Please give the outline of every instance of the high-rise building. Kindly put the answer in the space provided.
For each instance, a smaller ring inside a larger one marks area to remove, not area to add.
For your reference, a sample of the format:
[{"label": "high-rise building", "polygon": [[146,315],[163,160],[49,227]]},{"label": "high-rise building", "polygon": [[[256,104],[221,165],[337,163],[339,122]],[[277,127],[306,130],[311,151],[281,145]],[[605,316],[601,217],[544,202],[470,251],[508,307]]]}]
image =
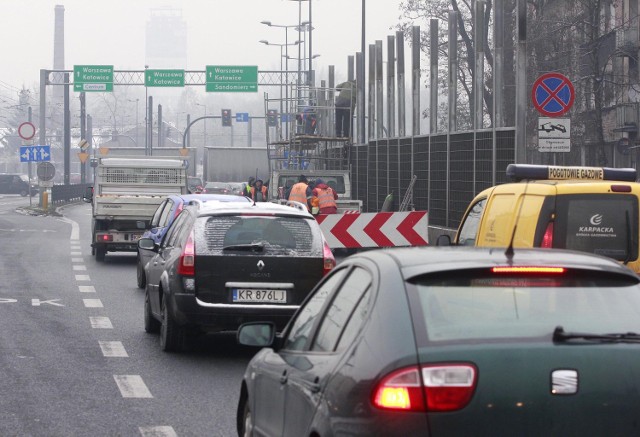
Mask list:
[{"label": "high-rise building", "polygon": [[187,60],[187,25],[182,16],[182,11],[178,9],[168,8],[155,8],[150,10],[150,17],[147,22],[146,31],[146,64],[151,68],[177,68],[182,69],[186,68]]}]

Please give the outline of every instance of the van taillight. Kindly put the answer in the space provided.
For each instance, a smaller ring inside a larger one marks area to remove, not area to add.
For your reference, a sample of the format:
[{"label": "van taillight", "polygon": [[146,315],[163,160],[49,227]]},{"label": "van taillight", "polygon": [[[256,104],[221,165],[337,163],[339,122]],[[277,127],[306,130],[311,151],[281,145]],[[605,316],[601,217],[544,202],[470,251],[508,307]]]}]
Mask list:
[{"label": "van taillight", "polygon": [[554,227],[553,222],[549,222],[542,239],[541,246],[539,247],[546,248],[552,248],[553,246],[553,235]]},{"label": "van taillight", "polygon": [[323,275],[325,275],[331,271],[336,265],[336,262],[332,252],[325,240],[323,247]]},{"label": "van taillight", "polygon": [[99,242],[112,242],[113,240],[113,235],[107,234],[97,234],[96,237],[96,241]]},{"label": "van taillight", "polygon": [[441,364],[439,365],[418,367],[414,366],[393,372],[382,379],[374,391],[373,402],[376,407],[383,409],[401,411],[454,411],[464,408],[472,398],[476,383],[476,368],[469,364]]},{"label": "van taillight", "polygon": [[195,252],[194,233],[195,232],[191,231],[180,256],[177,272],[179,275],[188,276],[195,276]]}]

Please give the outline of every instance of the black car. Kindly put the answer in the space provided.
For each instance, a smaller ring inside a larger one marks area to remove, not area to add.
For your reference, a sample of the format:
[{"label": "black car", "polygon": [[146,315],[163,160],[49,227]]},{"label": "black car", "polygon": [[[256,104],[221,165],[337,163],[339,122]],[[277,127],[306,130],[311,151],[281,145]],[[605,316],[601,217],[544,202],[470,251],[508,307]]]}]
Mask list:
[{"label": "black car", "polygon": [[28,178],[17,174],[0,174],[0,194],[18,194],[22,196],[26,196],[28,195],[32,196],[38,193],[38,188],[32,185],[28,182]]},{"label": "black car", "polygon": [[315,288],[281,335],[276,336],[273,324],[255,322],[241,326],[237,334],[240,344],[263,347],[248,364],[241,387],[236,423],[239,436],[325,436],[336,435],[367,436],[554,435],[636,435],[640,384],[637,376],[640,353],[640,277],[609,258],[569,251],[536,249],[509,251],[492,248],[451,247],[447,248],[402,248],[367,252],[345,259]]},{"label": "black car", "polygon": [[308,212],[287,206],[268,203],[216,202],[187,206],[169,227],[160,245],[148,238],[141,238],[138,248],[157,252],[145,268],[147,282],[144,312],[145,330],[150,333],[160,331],[161,349],[168,351],[180,350],[186,333],[235,331],[243,322],[266,319],[275,323],[276,329],[283,329],[289,319],[318,281],[335,266],[335,260],[315,219]]}]

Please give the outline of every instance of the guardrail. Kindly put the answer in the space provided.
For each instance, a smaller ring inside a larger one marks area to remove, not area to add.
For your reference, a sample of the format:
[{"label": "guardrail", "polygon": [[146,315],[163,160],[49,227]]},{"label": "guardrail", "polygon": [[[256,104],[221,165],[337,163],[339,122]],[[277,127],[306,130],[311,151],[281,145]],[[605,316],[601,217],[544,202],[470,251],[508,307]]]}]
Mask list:
[{"label": "guardrail", "polygon": [[54,185],[51,189],[51,204],[58,204],[72,201],[81,200],[86,191],[86,188],[91,186],[93,184],[74,184],[70,185]]}]

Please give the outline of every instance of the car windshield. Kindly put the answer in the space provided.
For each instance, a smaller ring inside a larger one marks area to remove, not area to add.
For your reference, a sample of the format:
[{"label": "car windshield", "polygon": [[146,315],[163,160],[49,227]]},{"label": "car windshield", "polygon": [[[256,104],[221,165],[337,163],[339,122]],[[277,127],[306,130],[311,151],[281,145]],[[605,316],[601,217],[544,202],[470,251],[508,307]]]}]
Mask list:
[{"label": "car windshield", "polygon": [[205,217],[198,219],[196,227],[196,246],[198,253],[233,255],[244,255],[248,253],[293,255],[298,256],[322,256],[321,238],[318,227],[314,221],[306,219],[287,217],[250,216],[223,216],[219,217]]},{"label": "car windshield", "polygon": [[421,278],[413,282],[420,302],[419,313],[421,322],[416,326],[425,326],[428,342],[468,341],[474,342],[493,339],[550,337],[558,325],[568,332],[610,333],[629,332],[640,332],[640,286],[632,281],[600,279],[596,277],[576,278],[522,277],[491,277],[487,276],[466,278],[462,277],[437,279]]}]

